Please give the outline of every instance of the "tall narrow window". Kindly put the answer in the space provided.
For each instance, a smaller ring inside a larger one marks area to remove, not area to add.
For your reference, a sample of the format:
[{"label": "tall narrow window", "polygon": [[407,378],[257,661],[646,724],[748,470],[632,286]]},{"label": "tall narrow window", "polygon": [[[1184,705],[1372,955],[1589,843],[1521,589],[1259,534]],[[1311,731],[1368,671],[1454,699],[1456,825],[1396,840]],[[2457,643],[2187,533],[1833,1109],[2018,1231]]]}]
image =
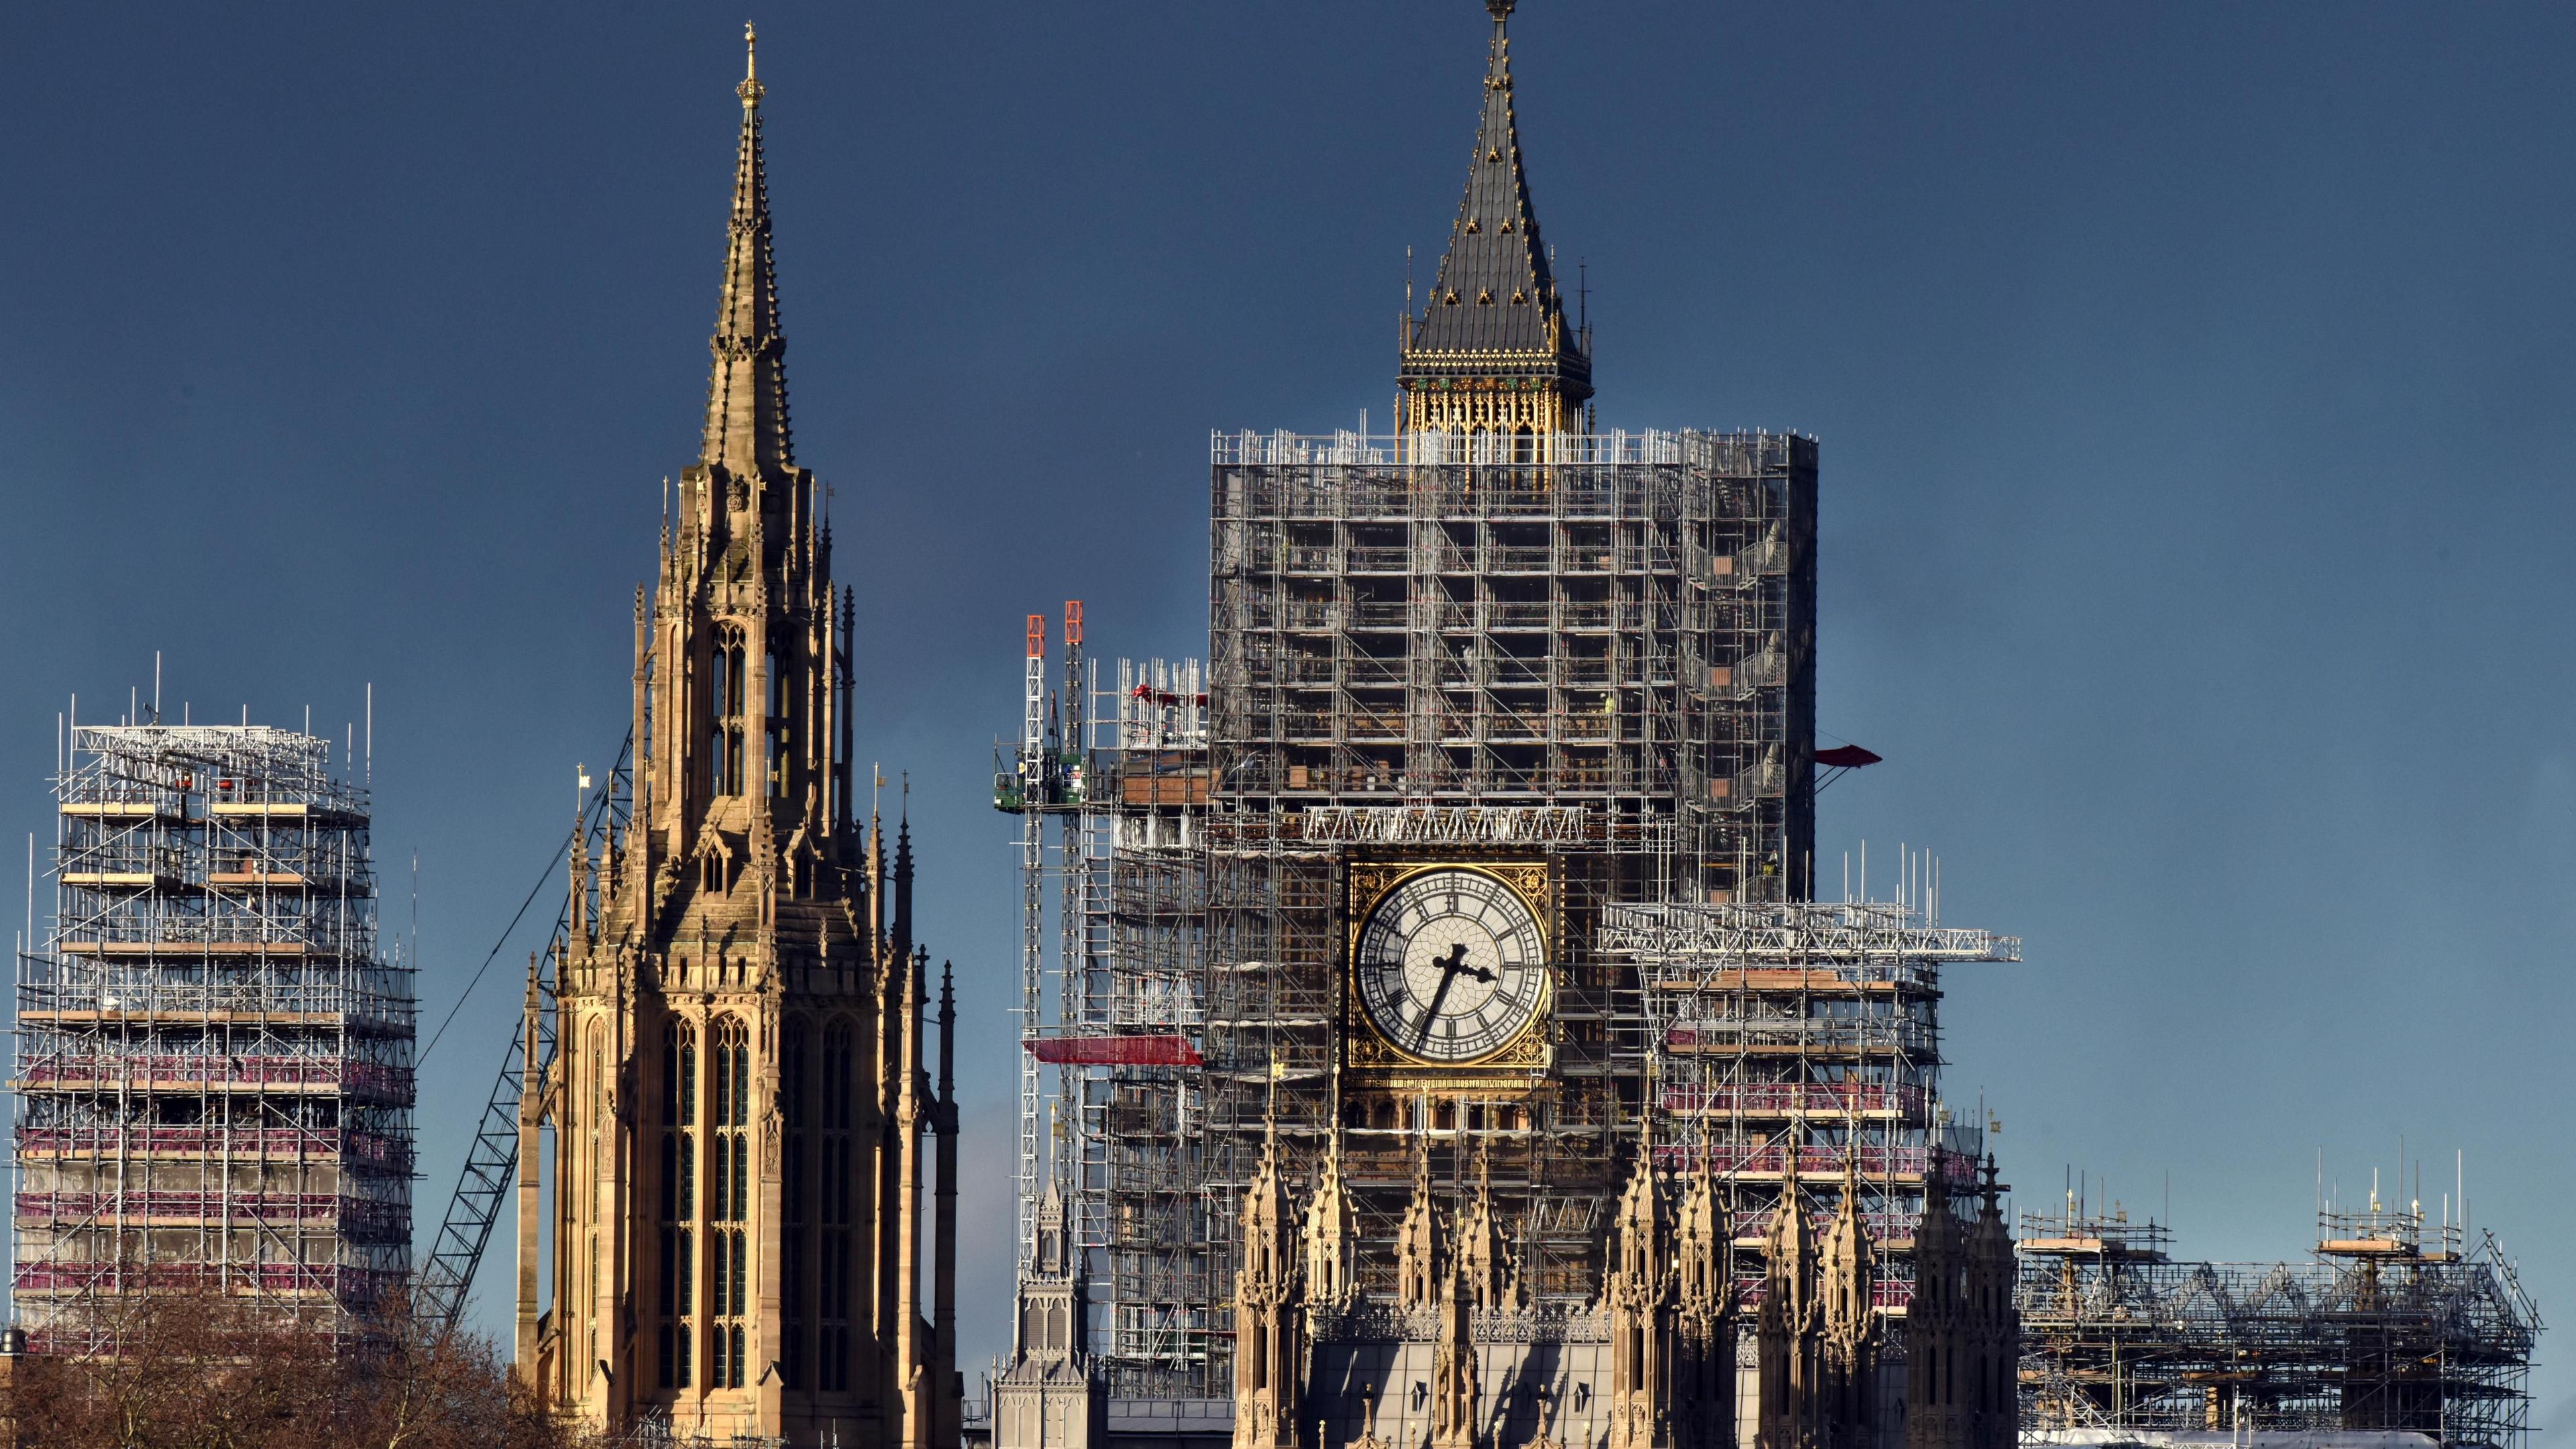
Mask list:
[{"label": "tall narrow window", "polygon": [[744,733],[741,718],[747,707],[747,679],[743,646],[737,640],[730,652],[730,664],[736,716],[730,739],[731,768],[730,791],[735,794],[745,793],[744,763]]},{"label": "tall narrow window", "polygon": [[710,736],[710,786],[713,794],[727,794],[727,731],[722,723],[734,713],[731,707],[732,698],[728,689],[729,675],[725,651],[719,643],[710,672],[710,718],[716,722]]},{"label": "tall narrow window", "polygon": [[768,795],[772,798],[785,798],[789,786],[790,732],[792,696],[786,676],[785,656],[774,643],[765,656],[766,680],[766,739],[764,767]]},{"label": "tall narrow window", "polygon": [[747,710],[745,652],[740,634],[729,628],[719,634],[711,664],[710,699],[712,720],[710,770],[714,793],[721,795],[744,793],[744,716]]},{"label": "tall narrow window", "polygon": [[740,1018],[725,1015],[714,1023],[711,1034],[710,1124],[714,1142],[710,1176],[710,1261],[709,1388],[743,1387],[744,1380],[743,1346],[749,1282],[747,1240],[740,1224],[749,1221],[749,1146],[750,1086],[748,1034]]},{"label": "tall narrow window", "polygon": [[784,1389],[799,1390],[808,1385],[805,1366],[809,1308],[805,1279],[809,1258],[806,1160],[808,1029],[802,1017],[789,1016],[780,1037],[779,1075],[784,1136],[782,1159],[782,1228],[779,1235],[782,1326],[780,1365]]},{"label": "tall narrow window", "polygon": [[656,1301],[662,1321],[656,1341],[659,1358],[658,1379],[663,1387],[688,1387],[692,1381],[692,1338],[689,1321],[695,1310],[694,1220],[696,1213],[695,1121],[697,1054],[695,1033],[687,1022],[671,1021],[665,1025],[662,1044],[661,1118],[664,1127],[659,1166],[660,1245]]},{"label": "tall narrow window", "polygon": [[604,1094],[603,1071],[606,1038],[604,1023],[592,1021],[583,1032],[580,1064],[586,1090],[580,1110],[586,1115],[580,1130],[579,1169],[582,1178],[578,1193],[579,1213],[584,1222],[597,1222],[599,1167],[598,1155],[603,1117]]},{"label": "tall narrow window", "polygon": [[851,1381],[851,1330],[853,1291],[851,1264],[854,1096],[854,1034],[847,1019],[834,1019],[823,1035],[820,1110],[822,1164],[818,1186],[820,1227],[817,1260],[818,1356],[817,1385],[825,1391],[847,1391]]}]

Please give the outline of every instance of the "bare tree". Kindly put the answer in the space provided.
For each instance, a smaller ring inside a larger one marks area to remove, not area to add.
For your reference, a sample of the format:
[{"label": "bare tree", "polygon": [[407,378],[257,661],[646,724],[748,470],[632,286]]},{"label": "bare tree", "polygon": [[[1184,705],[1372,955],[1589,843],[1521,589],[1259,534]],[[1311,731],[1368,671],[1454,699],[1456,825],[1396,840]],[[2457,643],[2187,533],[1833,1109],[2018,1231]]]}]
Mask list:
[{"label": "bare tree", "polygon": [[490,1341],[418,1322],[398,1302],[376,1317],[350,1322],[331,1310],[286,1311],[207,1293],[152,1290],[104,1298],[78,1341],[55,1340],[15,1359],[0,1386],[0,1442],[12,1449],[573,1449],[574,1437],[515,1391]]}]

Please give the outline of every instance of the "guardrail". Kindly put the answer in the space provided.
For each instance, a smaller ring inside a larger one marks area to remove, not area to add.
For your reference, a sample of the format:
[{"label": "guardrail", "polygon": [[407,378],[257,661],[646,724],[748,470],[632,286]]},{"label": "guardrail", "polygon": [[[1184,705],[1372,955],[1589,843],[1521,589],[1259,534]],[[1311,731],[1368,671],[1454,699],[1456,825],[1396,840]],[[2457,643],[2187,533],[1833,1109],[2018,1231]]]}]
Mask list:
[{"label": "guardrail", "polygon": [[224,1126],[141,1126],[73,1127],[21,1126],[16,1135],[19,1158],[34,1156],[91,1156],[114,1157],[161,1154],[183,1156],[320,1157],[408,1172],[414,1163],[412,1145],[379,1134],[348,1129],[318,1129],[289,1127],[235,1128]]}]

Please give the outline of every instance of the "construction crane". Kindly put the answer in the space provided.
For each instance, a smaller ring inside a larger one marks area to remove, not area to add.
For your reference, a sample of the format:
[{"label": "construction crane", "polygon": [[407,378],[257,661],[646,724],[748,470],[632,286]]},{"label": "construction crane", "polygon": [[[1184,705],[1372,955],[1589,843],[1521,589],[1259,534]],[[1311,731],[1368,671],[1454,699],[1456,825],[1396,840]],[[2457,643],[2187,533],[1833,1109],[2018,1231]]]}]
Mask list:
[{"label": "construction crane", "polygon": [[[413,1284],[414,1315],[441,1334],[453,1332],[459,1325],[475,1275],[518,1168],[519,1123],[527,1034],[515,1026],[434,1246]],[[631,732],[611,769],[595,783],[584,778],[574,828],[563,848],[576,852],[574,878],[580,880],[579,859],[593,854],[610,835],[622,832],[628,820],[633,740]],[[544,951],[532,956],[540,1082],[551,1068],[556,1050],[554,998],[558,964],[569,935],[571,899],[567,892]],[[565,857],[560,849],[531,894],[532,900]],[[487,968],[517,926],[515,919],[485,963]]]},{"label": "construction crane", "polygon": [[[1064,898],[1063,945],[1068,961],[1063,1017],[1072,1015],[1073,968],[1083,853],[1080,815],[1086,796],[1082,664],[1083,618],[1080,600],[1065,605],[1066,656],[1064,694],[1051,697],[1047,681],[1046,615],[1027,615],[1022,738],[1008,757],[995,746],[995,804],[998,811],[1021,816],[1023,915],[1021,1024],[1024,1045],[1043,1036],[1046,947],[1044,931],[1045,817],[1063,816]],[[1016,1189],[1018,1200],[1017,1244],[1025,1267],[1042,1171],[1040,1115],[1043,1095],[1038,1056],[1024,1050],[1020,1063]]]}]

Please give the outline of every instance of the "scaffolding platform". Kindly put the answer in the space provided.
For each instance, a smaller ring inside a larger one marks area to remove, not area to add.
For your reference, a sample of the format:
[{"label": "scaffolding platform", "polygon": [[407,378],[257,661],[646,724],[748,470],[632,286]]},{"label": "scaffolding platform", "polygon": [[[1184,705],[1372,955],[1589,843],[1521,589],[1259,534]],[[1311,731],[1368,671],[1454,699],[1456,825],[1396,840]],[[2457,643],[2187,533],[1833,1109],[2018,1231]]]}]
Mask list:
[{"label": "scaffolding platform", "polygon": [[20,1323],[36,1348],[95,1346],[104,1299],[143,1288],[219,1293],[321,1315],[324,1328],[345,1332],[408,1284],[415,1012],[410,967],[380,949],[367,791],[325,739],[261,726],[76,726],[57,786],[56,907],[49,932],[19,956],[14,1294]]}]

